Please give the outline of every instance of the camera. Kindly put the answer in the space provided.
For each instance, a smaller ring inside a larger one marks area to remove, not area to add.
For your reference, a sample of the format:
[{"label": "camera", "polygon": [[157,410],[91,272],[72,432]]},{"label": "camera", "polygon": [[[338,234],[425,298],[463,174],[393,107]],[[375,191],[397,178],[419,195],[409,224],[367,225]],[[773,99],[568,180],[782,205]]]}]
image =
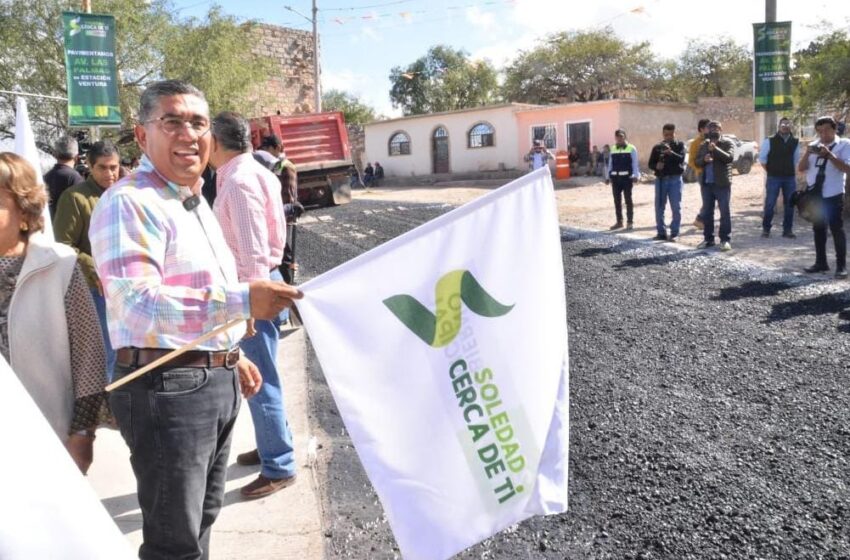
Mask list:
[{"label": "camera", "polygon": [[820,154],[821,144],[817,143],[812,143],[807,146],[807,152],[811,154]]},{"label": "camera", "polygon": [[706,139],[710,141],[715,141],[719,140],[720,136],[720,133],[716,131],[712,131],[714,132],[708,132],[706,135]]}]

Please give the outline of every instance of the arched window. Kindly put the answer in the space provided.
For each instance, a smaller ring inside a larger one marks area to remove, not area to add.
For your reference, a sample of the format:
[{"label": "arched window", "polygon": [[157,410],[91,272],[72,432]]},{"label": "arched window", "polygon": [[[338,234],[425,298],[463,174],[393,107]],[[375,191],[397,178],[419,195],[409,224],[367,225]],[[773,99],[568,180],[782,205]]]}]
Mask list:
[{"label": "arched window", "polygon": [[392,135],[389,142],[389,156],[408,155],[411,153],[410,144],[410,138],[405,132],[399,131]]},{"label": "arched window", "polygon": [[494,138],[495,130],[489,123],[480,123],[473,126],[470,130],[468,136],[468,148],[477,148],[490,147],[494,146]]}]

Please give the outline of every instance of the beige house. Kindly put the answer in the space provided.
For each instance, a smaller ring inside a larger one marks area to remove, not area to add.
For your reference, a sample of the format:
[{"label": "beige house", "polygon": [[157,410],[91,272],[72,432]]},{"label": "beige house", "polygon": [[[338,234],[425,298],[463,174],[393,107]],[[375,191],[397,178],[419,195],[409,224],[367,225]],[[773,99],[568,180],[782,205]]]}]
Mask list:
[{"label": "beige house", "polygon": [[621,128],[627,131],[629,141],[637,147],[641,165],[646,166],[652,146],[660,140],[662,126],[666,123],[676,124],[678,138],[685,140],[695,135],[697,120],[703,116],[723,121],[724,131],[750,141],[757,133],[751,99],[747,98],[701,98],[697,104],[650,102],[622,99],[544,106],[514,103],[426,115],[418,115],[370,123],[365,126],[365,153],[363,162],[381,162],[387,176],[404,176],[452,173],[453,174],[525,169],[524,155],[529,151],[534,140],[541,140],[550,151],[567,151],[571,145],[577,147],[583,165],[588,162],[591,149],[595,145],[601,150],[605,144],[614,144],[614,130]]},{"label": "beige house", "polygon": [[506,104],[448,112],[413,116],[370,123],[365,126],[365,162],[380,162],[388,176],[428,175],[438,173],[462,173],[492,171],[518,168],[517,157],[520,140],[516,132],[515,112],[532,105],[516,104]]}]

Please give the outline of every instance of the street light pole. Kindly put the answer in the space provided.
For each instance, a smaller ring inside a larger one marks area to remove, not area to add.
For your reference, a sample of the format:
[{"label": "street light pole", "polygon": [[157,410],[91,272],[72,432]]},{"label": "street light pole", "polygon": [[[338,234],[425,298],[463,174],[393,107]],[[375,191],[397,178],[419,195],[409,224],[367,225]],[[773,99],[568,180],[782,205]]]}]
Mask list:
[{"label": "street light pole", "polygon": [[321,86],[320,81],[319,51],[318,20],[317,14],[318,10],[317,5],[317,0],[312,0],[312,22],[314,53],[314,66],[313,71],[314,75],[315,103],[315,112],[322,112]]},{"label": "street light pole", "polygon": [[[90,129],[91,140],[96,141],[99,139],[99,127],[93,125]],[[82,8],[83,12],[88,13],[92,12],[91,0],[82,0]]]},{"label": "street light pole", "polygon": [[[764,137],[770,137],[777,131],[777,115],[775,111],[768,111],[764,113]],[[777,0],[765,0],[765,23],[777,22]]]}]

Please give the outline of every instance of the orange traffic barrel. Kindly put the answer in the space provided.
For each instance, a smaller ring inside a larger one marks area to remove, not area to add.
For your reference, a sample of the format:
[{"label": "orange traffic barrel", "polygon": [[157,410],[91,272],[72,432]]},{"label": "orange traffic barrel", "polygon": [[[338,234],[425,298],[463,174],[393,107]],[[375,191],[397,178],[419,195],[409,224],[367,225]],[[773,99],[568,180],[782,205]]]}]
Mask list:
[{"label": "orange traffic barrel", "polygon": [[564,150],[560,150],[556,152],[555,161],[556,172],[555,175],[557,180],[565,179],[569,179],[571,176],[569,157],[568,151]]}]

